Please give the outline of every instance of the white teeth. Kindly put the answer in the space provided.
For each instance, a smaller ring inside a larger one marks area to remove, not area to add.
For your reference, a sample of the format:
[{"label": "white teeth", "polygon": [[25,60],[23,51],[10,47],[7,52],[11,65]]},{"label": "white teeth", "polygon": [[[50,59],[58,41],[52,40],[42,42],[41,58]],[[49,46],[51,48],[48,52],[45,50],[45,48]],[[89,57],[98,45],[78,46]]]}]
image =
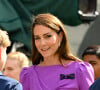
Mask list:
[{"label": "white teeth", "polygon": [[43,51],[50,49],[48,48],[46,49],[40,49]]},{"label": "white teeth", "polygon": [[48,49],[40,49],[44,51]]},{"label": "white teeth", "polygon": [[47,50],[45,49],[40,49],[43,50]]}]

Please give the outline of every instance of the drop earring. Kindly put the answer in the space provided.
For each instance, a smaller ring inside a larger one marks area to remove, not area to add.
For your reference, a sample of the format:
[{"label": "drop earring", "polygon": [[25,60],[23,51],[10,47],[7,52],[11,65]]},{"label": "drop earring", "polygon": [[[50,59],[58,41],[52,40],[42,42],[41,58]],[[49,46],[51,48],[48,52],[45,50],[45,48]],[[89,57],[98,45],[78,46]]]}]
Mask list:
[{"label": "drop earring", "polygon": [[59,48],[61,43],[62,42],[59,42]]}]

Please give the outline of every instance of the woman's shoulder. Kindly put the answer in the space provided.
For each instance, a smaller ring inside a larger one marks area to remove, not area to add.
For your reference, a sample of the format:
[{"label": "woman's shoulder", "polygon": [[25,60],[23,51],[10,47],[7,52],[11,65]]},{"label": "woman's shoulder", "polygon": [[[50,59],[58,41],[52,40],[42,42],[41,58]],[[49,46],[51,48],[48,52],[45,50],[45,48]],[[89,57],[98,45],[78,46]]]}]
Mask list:
[{"label": "woman's shoulder", "polygon": [[21,72],[20,75],[20,82],[23,83],[24,83],[30,80],[30,77],[34,77],[35,75],[34,65],[33,65],[29,67],[24,67]]},{"label": "woman's shoulder", "polygon": [[93,72],[93,68],[92,65],[87,62],[81,61],[73,61],[68,64],[66,64],[67,68],[69,66],[70,67],[77,71],[77,70],[80,71],[86,71],[84,70],[88,71],[86,70],[92,70]]},{"label": "woman's shoulder", "polygon": [[83,73],[87,74],[91,73],[92,76],[94,76],[94,70],[92,66],[92,65],[87,62],[82,61],[80,62],[76,62],[78,61],[74,62],[75,64],[74,63],[76,70],[76,72],[79,74],[83,74]]},{"label": "woman's shoulder", "polygon": [[34,70],[34,65],[33,65],[29,67],[24,67],[21,72],[20,74],[22,76],[20,77],[25,76],[31,75],[31,74]]},{"label": "woman's shoulder", "polygon": [[[84,62],[85,61],[77,62],[77,61],[75,62],[75,68],[77,69],[75,70],[76,77],[79,85],[84,86],[86,85],[86,87],[83,88],[88,88],[94,82],[94,71],[92,65],[87,62]],[[88,86],[88,87],[87,86]],[[85,89],[84,89],[85,90]]]},{"label": "woman's shoulder", "polygon": [[74,62],[76,67],[82,69],[88,68],[89,70],[89,68],[93,69],[92,65],[87,62],[81,61],[76,61]]},{"label": "woman's shoulder", "polygon": [[64,66],[67,67],[69,66],[75,68],[81,68],[88,67],[92,68],[92,65],[87,62],[85,62],[81,60],[74,60],[76,61],[67,60],[66,62],[66,59],[63,63]]},{"label": "woman's shoulder", "polygon": [[79,67],[91,67],[92,65],[87,62],[81,61],[77,61],[79,60],[75,61],[71,61],[68,63],[66,64],[65,62],[65,65],[69,65]]}]

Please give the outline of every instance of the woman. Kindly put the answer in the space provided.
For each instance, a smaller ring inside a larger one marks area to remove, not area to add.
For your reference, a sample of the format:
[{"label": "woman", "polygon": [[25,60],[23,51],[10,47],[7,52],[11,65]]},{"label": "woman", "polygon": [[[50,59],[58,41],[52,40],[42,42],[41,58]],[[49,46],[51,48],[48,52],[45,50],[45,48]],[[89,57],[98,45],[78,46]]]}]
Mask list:
[{"label": "woman", "polygon": [[62,23],[58,18],[52,15],[47,13],[48,14],[40,14],[36,16],[32,25],[32,60],[33,66],[32,66],[29,68],[24,68],[21,73],[21,82],[23,86],[24,90],[88,90],[90,85],[93,83],[94,79],[93,73],[93,69],[91,65],[83,62],[74,56],[72,54],[70,50],[68,42],[68,38],[66,32]]}]

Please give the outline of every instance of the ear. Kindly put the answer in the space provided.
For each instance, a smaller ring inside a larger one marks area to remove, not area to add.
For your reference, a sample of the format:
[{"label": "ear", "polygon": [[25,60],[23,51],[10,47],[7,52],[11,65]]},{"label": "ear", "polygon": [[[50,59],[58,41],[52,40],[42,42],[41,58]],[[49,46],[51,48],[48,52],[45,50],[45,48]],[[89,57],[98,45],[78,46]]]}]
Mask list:
[{"label": "ear", "polygon": [[63,33],[62,30],[59,34],[59,41],[61,42],[63,37]]}]

